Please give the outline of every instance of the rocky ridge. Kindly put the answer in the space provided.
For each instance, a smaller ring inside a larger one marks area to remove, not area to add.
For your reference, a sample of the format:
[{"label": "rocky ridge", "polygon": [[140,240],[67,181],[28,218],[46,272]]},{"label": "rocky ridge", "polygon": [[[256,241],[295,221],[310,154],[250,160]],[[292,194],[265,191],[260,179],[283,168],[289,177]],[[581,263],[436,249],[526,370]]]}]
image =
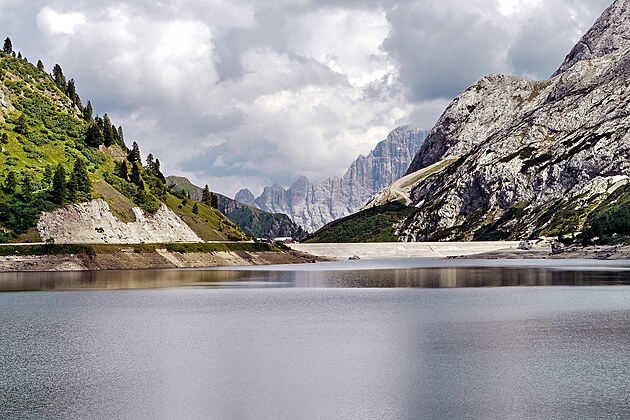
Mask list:
[{"label": "rocky ridge", "polygon": [[271,213],[283,213],[289,215],[291,219],[312,233],[329,222],[351,214],[363,207],[373,194],[402,176],[421,145],[427,133],[421,130],[416,130],[403,126],[394,130],[370,152],[368,156],[359,156],[342,177],[335,177],[324,180],[309,181],[306,177],[301,177],[288,189],[278,185],[266,187],[261,195],[255,199],[249,190],[242,190],[234,197],[237,200]]},{"label": "rocky ridge", "polygon": [[86,244],[109,243],[113,244],[136,243],[202,242],[201,238],[172,211],[163,203],[154,215],[148,214],[138,207],[132,208],[135,215],[135,221],[126,223],[122,221],[112,213],[108,204],[102,198],[88,202],[63,206],[52,212],[42,213],[37,226],[40,236],[45,241],[53,239],[55,243],[79,243]]},{"label": "rocky ridge", "polygon": [[576,46],[552,78],[545,81],[532,81],[510,76],[491,75],[483,78],[456,98],[448,107],[429,135],[407,171],[408,175],[447,159],[457,159],[454,163],[422,180],[411,190],[410,197],[417,211],[398,226],[397,235],[405,241],[495,239],[515,239],[534,236],[574,233],[582,228],[589,213],[620,187],[628,182],[630,171],[630,30],[628,13],[630,0],[616,0]]}]

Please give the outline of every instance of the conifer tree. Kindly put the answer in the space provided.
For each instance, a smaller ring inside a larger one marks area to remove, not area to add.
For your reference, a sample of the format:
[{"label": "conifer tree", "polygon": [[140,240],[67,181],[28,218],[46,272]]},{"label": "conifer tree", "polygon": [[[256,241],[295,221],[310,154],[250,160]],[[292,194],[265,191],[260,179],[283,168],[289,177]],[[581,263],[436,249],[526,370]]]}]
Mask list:
[{"label": "conifer tree", "polygon": [[118,129],[118,136],[122,147],[123,146],[125,145],[124,140],[123,130],[122,126],[119,126]]},{"label": "conifer tree", "polygon": [[113,143],[113,136],[111,128],[112,125],[110,120],[107,114],[105,114],[103,118],[103,144],[107,147],[111,146]]},{"label": "conifer tree", "polygon": [[103,120],[102,118],[98,116],[98,113],[94,118],[94,120],[98,127],[102,132],[103,129]]},{"label": "conifer tree", "polygon": [[15,191],[17,187],[17,177],[15,172],[14,171],[10,171],[7,175],[6,180],[5,178],[4,188],[5,192],[10,193],[16,192]]},{"label": "conifer tree", "polygon": [[31,172],[27,170],[22,172],[21,189],[23,195],[29,202],[32,198],[35,188],[33,180],[33,176]]},{"label": "conifer tree", "polygon": [[128,169],[126,161],[121,161],[116,163],[117,175],[118,176],[122,179],[128,182],[129,182],[129,178]]},{"label": "conifer tree", "polygon": [[76,186],[76,191],[85,194],[88,199],[91,192],[92,185],[88,174],[87,167],[83,159],[77,158],[74,163],[73,171],[71,175],[71,180]]},{"label": "conifer tree", "polygon": [[3,50],[5,54],[7,54],[11,55],[13,51],[13,48],[12,43],[9,37],[7,37],[4,42]]},{"label": "conifer tree", "polygon": [[67,84],[66,89],[66,95],[73,103],[74,106],[75,104],[76,89],[74,79],[70,79]]},{"label": "conifer tree", "polygon": [[161,164],[159,159],[157,159],[155,160],[154,171],[156,175],[161,181],[164,184],[166,184],[166,180],[164,176],[161,171]]},{"label": "conifer tree", "polygon": [[146,159],[146,167],[152,171],[154,171],[155,167],[155,162],[154,157],[151,152],[149,154]]},{"label": "conifer tree", "polygon": [[103,135],[100,129],[95,123],[91,123],[88,128],[86,132],[85,138],[85,142],[88,146],[92,147],[97,148],[103,143]]},{"label": "conifer tree", "polygon": [[44,188],[47,188],[46,189],[50,187],[53,179],[54,173],[53,166],[49,164],[45,166],[44,173],[43,181],[44,183]]},{"label": "conifer tree", "polygon": [[18,52],[17,58],[21,60],[22,59],[22,55],[21,52]]},{"label": "conifer tree", "polygon": [[57,86],[59,87],[65,92],[67,86],[66,79],[64,75],[61,67],[59,64],[55,64],[54,68],[53,69],[53,79]]},{"label": "conifer tree", "polygon": [[27,118],[25,114],[21,114],[15,124],[15,131],[19,133],[24,135],[28,134],[28,129],[29,127]]},{"label": "conifer tree", "polygon": [[219,208],[219,202],[218,197],[216,194],[212,193],[211,202],[211,207],[217,209]]},{"label": "conifer tree", "polygon": [[58,204],[62,203],[66,195],[66,173],[63,166],[60,162],[56,168],[53,176],[52,189],[52,198],[54,202]]},{"label": "conifer tree", "polygon": [[43,62],[40,60],[39,59],[37,63],[37,67],[40,71],[44,72],[45,70]]},{"label": "conifer tree", "polygon": [[137,163],[142,164],[141,159],[140,151],[139,147],[135,141],[134,141],[132,145],[132,148],[128,156],[128,160],[132,163],[135,162],[139,162]]},{"label": "conifer tree", "polygon": [[12,56],[13,57],[15,58],[16,56],[16,52],[14,51],[13,50],[11,54]]},{"label": "conifer tree", "polygon": [[198,214],[199,210],[197,202],[195,202],[192,209],[192,212],[196,215]]},{"label": "conifer tree", "polygon": [[211,205],[211,198],[212,194],[209,189],[208,185],[206,184],[202,192],[201,202],[206,205],[209,206]]},{"label": "conifer tree", "polygon": [[141,177],[140,163],[139,163],[135,161],[133,162],[132,163],[131,172],[129,177],[130,181],[139,187],[142,186],[143,188],[143,183]]},{"label": "conifer tree", "polygon": [[83,110],[83,119],[87,121],[92,121],[93,108],[92,107],[91,101],[88,100],[88,104],[87,105]]}]

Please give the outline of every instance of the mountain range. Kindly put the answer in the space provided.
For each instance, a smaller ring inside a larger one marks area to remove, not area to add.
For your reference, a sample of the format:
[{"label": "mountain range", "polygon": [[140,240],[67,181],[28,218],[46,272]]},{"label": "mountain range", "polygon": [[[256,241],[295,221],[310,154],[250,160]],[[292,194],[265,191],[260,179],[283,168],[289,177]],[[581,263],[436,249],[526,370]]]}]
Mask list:
[{"label": "mountain range", "polygon": [[[414,158],[403,179],[384,189],[373,197],[366,209],[373,209],[392,201],[399,201],[413,208],[412,214],[400,213],[400,218],[392,228],[400,241],[525,239],[546,236],[579,236],[584,242],[630,236],[630,214],[627,206],[630,201],[630,36],[630,0],[616,0],[603,14],[570,52],[560,67],[548,80],[536,81],[501,75],[488,75],[457,96],[446,109]],[[337,222],[336,229],[342,231],[341,224]]]},{"label": "mountain range", "polygon": [[257,199],[247,188],[236,193],[235,200],[271,213],[285,213],[297,224],[302,226],[305,230],[312,232],[334,220],[351,214],[362,208],[373,194],[403,175],[429,132],[403,126],[394,130],[366,156],[361,155],[354,161],[343,176],[337,176],[323,180],[310,181],[305,177],[301,177],[289,189],[276,184],[265,188]]}]

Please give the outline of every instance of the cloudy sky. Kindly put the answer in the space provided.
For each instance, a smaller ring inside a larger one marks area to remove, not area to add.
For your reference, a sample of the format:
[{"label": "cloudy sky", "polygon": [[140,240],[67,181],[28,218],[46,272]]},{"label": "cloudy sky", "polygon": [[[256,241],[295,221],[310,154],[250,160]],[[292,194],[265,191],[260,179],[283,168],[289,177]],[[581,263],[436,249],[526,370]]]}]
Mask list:
[{"label": "cloudy sky", "polygon": [[313,179],[342,174],[359,153],[366,154],[394,128],[403,124],[429,130],[452,98],[487,73],[503,73],[544,80],[559,66],[570,48],[613,0],[139,0],[130,1],[46,0],[0,0],[0,25],[12,39],[14,47],[32,62],[42,59],[48,71],[59,62],[67,78],[74,78],[84,104],[90,98],[97,114],[108,113],[114,124],[123,126],[127,143],[137,140],[144,156],[150,152],[160,158],[164,173],[185,175],[200,185],[209,184],[213,190],[232,195],[244,186],[259,194],[263,186],[275,183],[289,185],[301,174]]}]

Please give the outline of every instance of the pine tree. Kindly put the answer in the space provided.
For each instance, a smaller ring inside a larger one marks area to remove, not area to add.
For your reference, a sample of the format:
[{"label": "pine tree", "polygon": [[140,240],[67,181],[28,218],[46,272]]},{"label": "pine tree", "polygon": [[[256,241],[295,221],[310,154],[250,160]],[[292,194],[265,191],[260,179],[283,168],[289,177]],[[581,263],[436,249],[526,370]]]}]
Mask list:
[{"label": "pine tree", "polygon": [[196,215],[198,214],[199,210],[197,202],[195,202],[192,209],[192,212]]},{"label": "pine tree", "polygon": [[56,168],[53,176],[52,189],[52,198],[55,203],[60,204],[62,203],[66,195],[66,173],[63,166],[60,162]]},{"label": "pine tree", "polygon": [[13,48],[12,43],[9,37],[7,37],[4,42],[3,50],[5,54],[7,54],[11,55],[13,51]]},{"label": "pine tree", "polygon": [[73,103],[74,106],[75,104],[76,89],[74,79],[70,79],[67,84],[65,92],[66,92],[66,95]]},{"label": "pine tree", "polygon": [[113,143],[113,136],[111,128],[112,125],[110,120],[107,114],[105,114],[103,118],[103,144],[107,147],[111,146]]},{"label": "pine tree", "polygon": [[15,131],[19,133],[24,135],[28,134],[29,129],[28,122],[27,118],[25,114],[21,114],[15,124]]},{"label": "pine tree", "polygon": [[132,145],[132,148],[128,156],[128,160],[132,163],[135,162],[139,162],[137,163],[142,164],[141,159],[140,151],[139,147],[135,141],[134,141]]},{"label": "pine tree", "polygon": [[53,69],[53,79],[57,86],[59,87],[65,92],[67,86],[66,79],[63,73],[61,66],[58,64],[56,64]]},{"label": "pine tree", "polygon": [[201,203],[206,204],[204,205],[210,206],[211,204],[211,198],[212,194],[209,189],[208,185],[206,184],[202,192]]},{"label": "pine tree", "polygon": [[161,164],[159,159],[157,159],[155,160],[154,171],[156,176],[160,179],[163,184],[165,184],[167,183],[165,178],[161,171]]},{"label": "pine tree", "polygon": [[149,153],[146,159],[146,167],[152,171],[154,171],[155,167],[154,155],[153,157],[152,153]]},{"label": "pine tree", "polygon": [[120,141],[120,145],[126,147],[124,141],[123,129],[122,126],[119,126],[118,129],[118,136]]},{"label": "pine tree", "polygon": [[16,56],[16,52],[14,51],[13,50],[11,54],[12,56],[13,57],[15,58]]},{"label": "pine tree", "polygon": [[22,193],[25,198],[30,201],[32,198],[35,188],[33,180],[33,174],[29,171],[22,171],[21,189]]},{"label": "pine tree", "polygon": [[44,172],[43,183],[44,181],[44,188],[46,189],[50,187],[53,179],[54,173],[53,166],[49,164],[50,165],[46,165]]},{"label": "pine tree", "polygon": [[142,189],[144,186],[141,177],[140,163],[136,162],[132,162],[131,172],[129,177],[130,181],[136,185],[140,188],[142,185]]},{"label": "pine tree", "polygon": [[18,52],[17,58],[21,60],[22,59],[22,55],[21,52]]},{"label": "pine tree", "polygon": [[84,108],[83,113],[83,119],[87,121],[92,121],[93,108],[92,107],[91,101],[88,100],[88,103],[86,107]]},{"label": "pine tree", "polygon": [[76,191],[87,195],[83,198],[89,198],[89,195],[91,192],[92,185],[89,176],[85,162],[81,158],[77,158],[74,163],[73,171],[71,175],[71,179],[76,186]]},{"label": "pine tree", "polygon": [[14,171],[10,171],[7,175],[6,180],[5,178],[4,188],[5,192],[10,193],[16,192],[15,191],[17,187],[17,182],[18,182],[16,174]]},{"label": "pine tree", "polygon": [[116,175],[122,179],[128,182],[129,182],[129,176],[128,169],[126,161],[121,161],[116,163],[116,167],[117,171]]},{"label": "pine tree", "polygon": [[85,142],[88,146],[92,147],[97,148],[103,143],[103,135],[98,127],[95,123],[91,123],[86,132],[85,138]]},{"label": "pine tree", "polygon": [[211,202],[211,207],[218,209],[219,207],[219,202],[218,197],[217,195],[213,193],[212,195]]},{"label": "pine tree", "polygon": [[39,59],[37,63],[37,67],[40,71],[44,72],[45,70],[43,62],[40,60]]}]

